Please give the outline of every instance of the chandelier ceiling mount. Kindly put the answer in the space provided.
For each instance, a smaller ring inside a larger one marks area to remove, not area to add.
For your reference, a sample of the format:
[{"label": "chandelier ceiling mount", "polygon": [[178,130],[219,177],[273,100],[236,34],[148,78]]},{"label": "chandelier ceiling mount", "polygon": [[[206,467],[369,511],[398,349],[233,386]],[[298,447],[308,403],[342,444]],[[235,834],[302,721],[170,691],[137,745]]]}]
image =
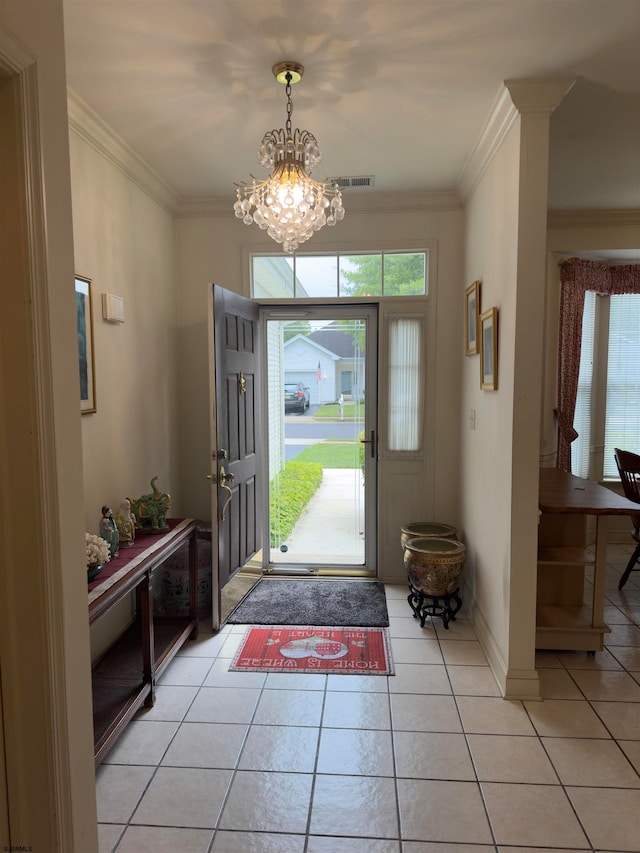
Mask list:
[{"label": "chandelier ceiling mount", "polygon": [[258,151],[257,163],[272,171],[267,180],[260,181],[252,175],[252,181],[236,183],[235,215],[247,225],[256,224],[289,253],[295,252],[298,247],[326,224],[331,226],[344,218],[341,191],[337,183],[328,180],[316,181],[311,176],[311,172],[320,162],[322,157],[315,136],[306,130],[292,129],[292,112],[291,87],[302,78],[304,71],[302,64],[292,61],[282,61],[273,66],[272,71],[277,80],[285,86],[287,101],[287,116],[284,128],[267,132]]},{"label": "chandelier ceiling mount", "polygon": [[278,63],[277,63],[272,67],[272,71],[277,81],[283,85],[287,85],[287,73],[291,74],[290,84],[293,85],[297,83],[301,80],[304,73],[304,66],[300,63],[293,61],[283,61]]}]

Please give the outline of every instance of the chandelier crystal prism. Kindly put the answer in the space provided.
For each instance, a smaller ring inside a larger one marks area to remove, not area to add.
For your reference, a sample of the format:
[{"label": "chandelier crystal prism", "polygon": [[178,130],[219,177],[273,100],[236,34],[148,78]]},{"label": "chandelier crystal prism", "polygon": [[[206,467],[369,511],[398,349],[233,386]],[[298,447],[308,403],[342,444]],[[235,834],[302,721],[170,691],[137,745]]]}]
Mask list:
[{"label": "chandelier crystal prism", "polygon": [[287,115],[285,127],[267,132],[258,151],[257,162],[272,172],[266,180],[259,181],[251,174],[252,182],[236,183],[235,215],[247,225],[256,224],[289,253],[294,253],[297,248],[325,225],[332,226],[345,217],[341,191],[338,184],[327,180],[316,181],[310,175],[322,158],[315,135],[306,130],[292,129],[292,113],[291,86],[301,79],[304,69],[299,63],[287,61],[276,64],[272,70],[278,81],[286,85]]}]

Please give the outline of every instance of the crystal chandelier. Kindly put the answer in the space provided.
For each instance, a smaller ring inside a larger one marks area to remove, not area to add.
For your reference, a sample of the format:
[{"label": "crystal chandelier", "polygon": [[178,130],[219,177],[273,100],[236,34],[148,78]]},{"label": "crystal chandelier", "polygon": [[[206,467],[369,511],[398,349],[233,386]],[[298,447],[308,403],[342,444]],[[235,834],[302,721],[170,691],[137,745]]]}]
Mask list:
[{"label": "crystal chandelier", "polygon": [[300,63],[286,61],[276,64],[272,70],[277,80],[286,85],[287,113],[285,128],[270,131],[264,135],[258,154],[257,162],[272,172],[266,180],[260,182],[252,175],[253,183],[243,182],[237,184],[237,199],[234,205],[235,216],[249,226],[254,222],[289,253],[295,252],[297,248],[325,225],[332,226],[345,217],[339,185],[328,181],[316,181],[309,175],[322,159],[316,138],[308,130],[291,129],[292,111],[291,86],[301,79],[304,69]]}]

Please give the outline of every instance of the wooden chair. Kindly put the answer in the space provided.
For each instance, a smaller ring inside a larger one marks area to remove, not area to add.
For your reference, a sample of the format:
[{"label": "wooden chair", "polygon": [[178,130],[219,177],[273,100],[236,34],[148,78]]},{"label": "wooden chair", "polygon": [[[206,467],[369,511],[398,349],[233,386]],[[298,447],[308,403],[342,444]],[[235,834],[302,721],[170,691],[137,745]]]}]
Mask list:
[{"label": "wooden chair", "polygon": [[[614,453],[615,459],[626,498],[640,505],[640,455],[615,448]],[[640,566],[636,565],[640,562],[640,511],[639,514],[630,516],[633,524],[632,537],[638,544],[619,582],[618,589],[622,590],[627,581],[632,570],[638,570]]]}]

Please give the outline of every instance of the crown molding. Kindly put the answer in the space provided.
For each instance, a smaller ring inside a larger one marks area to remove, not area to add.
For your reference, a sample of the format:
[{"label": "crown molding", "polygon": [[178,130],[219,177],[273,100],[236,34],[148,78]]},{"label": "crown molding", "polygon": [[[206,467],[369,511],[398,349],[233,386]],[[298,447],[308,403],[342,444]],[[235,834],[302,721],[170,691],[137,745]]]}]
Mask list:
[{"label": "crown molding", "polygon": [[583,210],[549,211],[547,223],[549,229],[600,228],[640,228],[640,210],[635,209],[627,210],[620,210]]},{"label": "crown molding", "polygon": [[456,189],[463,205],[467,202],[514,123],[518,115],[534,113],[552,113],[575,83],[573,79],[563,78],[561,79],[516,79],[503,81],[497,94],[487,120],[481,132],[479,139],[462,169],[456,184]]},{"label": "crown molding", "polygon": [[502,83],[478,140],[460,173],[456,185],[457,193],[463,205],[467,202],[514,123],[518,116],[518,111],[512,100],[508,89]]},{"label": "crown molding", "polygon": [[[371,193],[358,191],[351,195],[348,190],[343,193],[343,197],[346,215],[353,213],[382,213],[428,211],[461,210],[460,202],[455,191],[392,193]],[[228,216],[233,214],[234,196],[222,197],[180,199],[174,212],[178,218],[186,218],[204,216]]]},{"label": "crown molding", "polygon": [[119,135],[72,90],[68,89],[67,94],[69,121],[69,129],[86,142],[168,212],[174,214],[179,203],[179,198],[171,189],[136,153]]}]

